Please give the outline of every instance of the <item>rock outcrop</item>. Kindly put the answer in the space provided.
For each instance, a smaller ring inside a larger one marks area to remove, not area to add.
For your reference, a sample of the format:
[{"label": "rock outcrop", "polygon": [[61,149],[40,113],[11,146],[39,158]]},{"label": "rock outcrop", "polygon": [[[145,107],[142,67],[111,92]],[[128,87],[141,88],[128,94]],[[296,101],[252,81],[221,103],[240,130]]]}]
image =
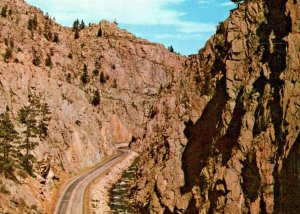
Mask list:
[{"label": "rock outcrop", "polygon": [[30,6],[23,0],[0,0],[0,10],[6,8],[0,18],[0,83],[0,113],[8,111],[13,122],[19,131],[18,112],[23,106],[28,104],[28,94],[39,94],[42,101],[49,106],[51,118],[46,139],[39,141],[38,145],[32,153],[38,161],[34,166],[35,177],[28,176],[22,171],[16,170],[18,183],[11,180],[2,178],[0,197],[1,212],[8,213],[41,213],[50,212],[57,193],[57,189],[70,175],[92,166],[103,158],[113,153],[117,144],[127,144],[140,141],[147,132],[146,127],[153,114],[153,106],[162,89],[172,84],[174,73],[180,73],[185,58],[170,52],[162,45],[148,42],[118,28],[117,24],[102,21],[98,24],[91,24],[78,30],[60,26],[48,15],[36,8]]},{"label": "rock outcrop", "polygon": [[143,144],[144,152],[141,157],[140,168],[134,189],[135,193],[133,198],[144,213],[300,213],[299,196],[299,172],[300,78],[300,42],[300,2],[290,0],[276,1],[247,1],[239,5],[237,9],[232,10],[229,18],[219,25],[216,33],[199,53],[186,60],[184,71],[175,78],[170,88],[164,90],[155,107],[157,113],[152,121],[147,124],[148,131]]}]

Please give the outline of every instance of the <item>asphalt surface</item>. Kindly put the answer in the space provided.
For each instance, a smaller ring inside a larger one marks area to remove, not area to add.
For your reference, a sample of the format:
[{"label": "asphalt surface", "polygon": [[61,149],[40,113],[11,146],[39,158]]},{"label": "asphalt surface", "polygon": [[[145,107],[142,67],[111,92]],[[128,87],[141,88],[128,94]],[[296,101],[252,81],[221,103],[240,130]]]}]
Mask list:
[{"label": "asphalt surface", "polygon": [[119,162],[129,155],[131,153],[125,149],[120,149],[118,155],[93,169],[81,175],[76,177],[69,182],[67,186],[63,190],[60,196],[56,206],[54,214],[84,214],[84,193],[87,187],[94,179]]}]

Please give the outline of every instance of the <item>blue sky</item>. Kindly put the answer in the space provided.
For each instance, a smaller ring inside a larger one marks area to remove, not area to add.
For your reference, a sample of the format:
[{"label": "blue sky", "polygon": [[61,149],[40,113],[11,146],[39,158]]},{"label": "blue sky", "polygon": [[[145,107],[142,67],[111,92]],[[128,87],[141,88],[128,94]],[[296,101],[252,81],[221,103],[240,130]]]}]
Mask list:
[{"label": "blue sky", "polygon": [[100,20],[105,19],[112,21],[116,20],[120,27],[129,31],[140,37],[145,38],[151,41],[162,43],[167,47],[172,45],[176,52],[186,55],[197,53],[203,46],[210,36],[214,34],[217,24],[229,16],[229,10],[236,6],[229,0],[25,0],[30,4],[42,9],[44,12],[48,12],[50,16],[55,17],[56,21],[65,26],[71,26],[74,20],[78,18],[83,20],[87,23],[99,23]]}]

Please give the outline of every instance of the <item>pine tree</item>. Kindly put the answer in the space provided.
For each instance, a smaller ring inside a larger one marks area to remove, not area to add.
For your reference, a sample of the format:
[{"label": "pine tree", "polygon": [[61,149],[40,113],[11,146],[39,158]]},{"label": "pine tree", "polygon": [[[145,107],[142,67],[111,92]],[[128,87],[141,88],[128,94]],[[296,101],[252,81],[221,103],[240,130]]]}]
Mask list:
[{"label": "pine tree", "polygon": [[80,20],[76,19],[73,24],[73,30],[75,31],[79,29],[79,21]]},{"label": "pine tree", "polygon": [[50,109],[47,103],[42,103],[40,107],[40,115],[41,119],[40,119],[38,127],[39,129],[39,135],[40,139],[45,139],[48,134],[48,128],[49,122],[51,118],[50,116],[49,116],[51,112],[50,113]]},{"label": "pine tree", "polygon": [[85,28],[85,24],[83,20],[82,20],[79,27],[81,28],[79,29],[84,29]]},{"label": "pine tree", "polygon": [[102,37],[103,33],[102,35],[102,29],[100,27],[97,34],[98,37]]},{"label": "pine tree", "polygon": [[84,64],[82,76],[81,74],[81,80],[83,84],[87,84],[89,81],[88,72],[87,74],[87,69],[88,69],[86,64]]},{"label": "pine tree", "polygon": [[16,145],[19,138],[18,133],[15,129],[14,125],[11,120],[9,116],[8,112],[7,112],[0,115],[0,174],[4,174],[5,176],[9,178],[14,178],[13,174],[16,163],[16,153],[17,155]]},{"label": "pine tree", "polygon": [[23,168],[25,170],[31,175],[33,175],[33,166],[36,161],[35,157],[30,153],[35,149],[38,144],[38,140],[42,140],[47,136],[48,126],[50,111],[48,105],[40,102],[41,97],[34,94],[30,94],[29,97],[29,105],[22,107],[19,112],[19,121],[24,125],[23,136],[23,140],[20,144],[19,148],[21,151],[20,161]]}]

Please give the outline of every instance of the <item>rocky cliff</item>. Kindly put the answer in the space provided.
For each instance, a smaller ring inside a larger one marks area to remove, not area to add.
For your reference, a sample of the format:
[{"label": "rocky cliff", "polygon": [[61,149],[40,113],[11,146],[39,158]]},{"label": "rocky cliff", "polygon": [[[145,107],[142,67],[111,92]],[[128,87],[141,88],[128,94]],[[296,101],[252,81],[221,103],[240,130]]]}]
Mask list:
[{"label": "rocky cliff", "polygon": [[55,200],[57,188],[61,186],[65,179],[85,168],[92,166],[105,157],[113,153],[117,144],[127,144],[141,141],[147,131],[147,124],[154,116],[155,109],[154,104],[164,89],[172,84],[174,76],[182,71],[185,58],[170,52],[162,45],[148,42],[118,28],[116,24],[103,21],[98,24],[76,26],[72,29],[58,25],[53,18],[36,8],[30,6],[23,0],[1,0],[0,5],[1,14],[0,19],[0,113],[7,112],[18,132],[22,133],[24,127],[19,121],[19,113],[21,108],[29,104],[29,97],[35,94],[49,107],[50,113],[49,118],[48,135],[43,139],[34,138],[38,145],[29,153],[37,159],[33,166],[33,176],[28,175],[21,167],[16,166],[14,173],[15,179],[8,179],[1,175],[0,208],[3,213],[42,213],[51,212],[52,206]]},{"label": "rocky cliff", "polygon": [[232,10],[229,18],[219,25],[216,33],[198,53],[186,60],[184,71],[174,78],[172,85],[163,90],[155,105],[156,115],[148,124],[144,143],[139,146],[145,150],[141,158],[137,181],[133,188],[133,197],[143,213],[300,213],[299,197],[300,187],[299,155],[300,138],[299,134],[300,114],[300,2],[296,0],[273,0],[267,1],[257,0],[239,4],[237,9]]}]

